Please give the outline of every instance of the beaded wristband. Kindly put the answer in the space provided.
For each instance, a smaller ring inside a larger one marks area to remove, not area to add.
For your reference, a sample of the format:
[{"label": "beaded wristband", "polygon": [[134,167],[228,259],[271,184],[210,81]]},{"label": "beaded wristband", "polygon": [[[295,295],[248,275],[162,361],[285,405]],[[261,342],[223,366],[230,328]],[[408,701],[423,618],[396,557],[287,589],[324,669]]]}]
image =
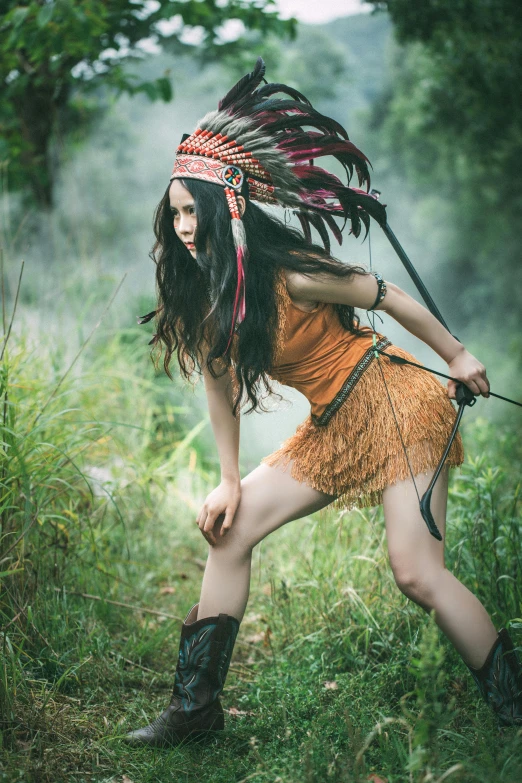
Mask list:
[{"label": "beaded wristband", "polygon": [[380,303],[384,298],[386,294],[387,290],[387,286],[381,275],[377,273],[372,273],[377,280],[378,288],[378,293],[375,301],[371,308],[368,308],[368,311],[374,310]]}]

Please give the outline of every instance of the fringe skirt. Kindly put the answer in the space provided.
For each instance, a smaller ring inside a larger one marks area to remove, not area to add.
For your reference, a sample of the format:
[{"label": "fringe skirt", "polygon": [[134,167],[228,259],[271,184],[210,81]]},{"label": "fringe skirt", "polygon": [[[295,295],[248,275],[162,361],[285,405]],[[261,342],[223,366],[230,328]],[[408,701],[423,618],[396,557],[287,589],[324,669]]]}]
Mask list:
[{"label": "fringe skirt", "polygon": [[[298,427],[294,435],[285,441],[279,449],[263,459],[262,463],[287,469],[291,462],[291,477],[325,493],[336,496],[334,507],[345,509],[374,506],[382,503],[382,492],[387,486],[411,477],[401,440],[405,445],[411,469],[415,475],[433,470],[439,462],[455,421],[456,412],[444,386],[429,372],[406,365],[396,365],[383,355],[369,364],[345,401],[325,426],[316,425],[310,416]],[[458,433],[445,464],[454,467],[462,464],[464,457],[462,442]],[[416,357],[391,344],[385,351],[414,361]]]}]

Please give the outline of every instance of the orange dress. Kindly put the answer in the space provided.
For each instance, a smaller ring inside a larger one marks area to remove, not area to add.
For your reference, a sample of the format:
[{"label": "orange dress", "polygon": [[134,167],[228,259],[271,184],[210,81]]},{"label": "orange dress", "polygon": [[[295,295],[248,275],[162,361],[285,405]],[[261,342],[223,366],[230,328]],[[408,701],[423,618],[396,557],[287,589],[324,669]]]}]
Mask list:
[{"label": "orange dress", "polygon": [[[345,330],[339,321],[333,305],[321,302],[312,312],[304,312],[293,303],[286,288],[284,273],[280,274],[276,287],[279,321],[274,364],[269,376],[281,383],[295,388],[306,396],[312,406],[310,415],[278,450],[261,460],[264,464],[289,468],[294,478],[335,497],[337,506],[343,508],[371,506],[381,503],[384,487],[411,476],[401,441],[402,437],[414,476],[436,467],[449,437],[456,415],[445,388],[431,373],[410,366],[393,364],[385,357],[376,358],[373,348],[373,331],[366,327],[361,337]],[[409,353],[391,344],[384,335],[376,334],[377,347],[415,361]],[[448,464],[455,467],[463,462],[462,440],[457,436],[448,457]]]}]

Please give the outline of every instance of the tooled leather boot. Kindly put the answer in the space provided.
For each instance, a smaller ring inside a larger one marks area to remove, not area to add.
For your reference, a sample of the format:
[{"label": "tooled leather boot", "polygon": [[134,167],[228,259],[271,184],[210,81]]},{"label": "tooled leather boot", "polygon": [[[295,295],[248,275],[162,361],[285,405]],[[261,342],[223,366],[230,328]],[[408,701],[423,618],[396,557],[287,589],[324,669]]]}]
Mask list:
[{"label": "tooled leather boot", "polygon": [[506,629],[500,629],[496,642],[491,649],[483,666],[479,669],[468,667],[485,701],[493,710],[497,716],[500,726],[522,726],[522,667],[511,639]]},{"label": "tooled leather boot", "polygon": [[166,710],[148,726],[131,732],[125,738],[128,743],[135,745],[147,745],[161,747],[175,745],[187,740],[210,739],[214,732],[224,729],[224,716],[219,697],[223,689],[240,623],[234,618],[225,614],[196,620],[198,607],[197,603],[189,612],[182,627],[179,652],[171,701]]}]

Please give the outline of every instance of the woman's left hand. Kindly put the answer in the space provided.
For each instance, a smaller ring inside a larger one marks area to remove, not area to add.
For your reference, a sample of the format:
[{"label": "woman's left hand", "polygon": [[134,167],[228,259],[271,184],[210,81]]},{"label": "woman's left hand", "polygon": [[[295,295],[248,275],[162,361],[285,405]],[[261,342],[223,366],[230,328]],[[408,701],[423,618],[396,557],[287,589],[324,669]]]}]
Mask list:
[{"label": "woman's left hand", "polygon": [[[458,354],[448,364],[450,375],[462,382],[470,389],[475,396],[480,395],[488,398],[490,386],[485,367],[471,354],[463,347]],[[457,385],[455,381],[450,380],[448,383],[448,394],[451,399],[456,399],[456,389]]]}]

